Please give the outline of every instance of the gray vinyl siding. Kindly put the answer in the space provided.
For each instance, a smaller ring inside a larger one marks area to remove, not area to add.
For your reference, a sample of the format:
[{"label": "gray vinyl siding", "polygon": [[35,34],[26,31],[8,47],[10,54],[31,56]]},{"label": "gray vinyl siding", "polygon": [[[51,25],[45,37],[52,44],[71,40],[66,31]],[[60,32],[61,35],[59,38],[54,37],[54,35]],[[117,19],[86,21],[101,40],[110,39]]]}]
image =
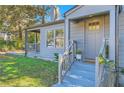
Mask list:
[{"label": "gray vinyl siding", "polygon": [[109,19],[109,15],[105,15],[107,16],[104,16],[104,24],[105,34],[105,38],[108,39],[109,39],[109,35],[110,31],[109,29],[110,25]]},{"label": "gray vinyl siding", "polygon": [[124,67],[124,12],[122,12],[119,16],[119,61],[120,67]]},{"label": "gray vinyl siding", "polygon": [[83,30],[84,26],[84,24],[83,26],[84,22],[79,22],[81,23],[71,23],[70,32],[70,40],[76,40],[77,42],[77,48],[81,50],[83,50],[83,47],[84,43],[83,45],[84,41],[84,28]]},{"label": "gray vinyl siding", "polygon": [[40,32],[41,36],[40,37],[41,43],[40,52],[41,58],[48,59],[52,60],[51,59],[53,60],[54,56],[54,53],[58,53],[62,54],[64,52],[64,48],[49,48],[46,46],[47,36],[47,31],[49,31],[57,29],[63,29],[64,31],[64,24],[59,24],[50,26],[44,27],[43,26],[40,30],[41,34]]}]

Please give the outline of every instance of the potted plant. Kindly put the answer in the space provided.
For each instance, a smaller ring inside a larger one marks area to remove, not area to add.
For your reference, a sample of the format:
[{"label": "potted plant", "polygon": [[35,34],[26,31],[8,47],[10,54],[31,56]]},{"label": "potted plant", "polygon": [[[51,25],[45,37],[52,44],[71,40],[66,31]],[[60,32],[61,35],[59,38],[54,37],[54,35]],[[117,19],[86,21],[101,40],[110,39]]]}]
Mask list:
[{"label": "potted plant", "polygon": [[54,53],[54,61],[57,62],[58,62],[59,58],[59,53]]},{"label": "potted plant", "polygon": [[120,76],[119,74],[120,78],[119,79],[121,86],[124,86],[124,68],[122,68],[120,72]]},{"label": "potted plant", "polygon": [[77,50],[76,53],[76,58],[77,60],[81,60],[82,56],[82,51],[81,50]]}]

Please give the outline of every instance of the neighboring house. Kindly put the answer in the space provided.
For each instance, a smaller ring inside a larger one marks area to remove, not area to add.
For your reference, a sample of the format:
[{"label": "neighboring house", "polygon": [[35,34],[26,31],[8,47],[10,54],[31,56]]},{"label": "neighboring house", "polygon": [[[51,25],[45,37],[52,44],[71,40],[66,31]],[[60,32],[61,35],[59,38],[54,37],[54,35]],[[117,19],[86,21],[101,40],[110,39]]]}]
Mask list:
[{"label": "neighboring house", "polygon": [[[93,62],[96,64],[95,67],[96,71],[95,72],[96,77],[95,80],[95,86],[119,86],[117,85],[123,81],[119,78],[119,70],[124,67],[124,15],[124,6],[105,5],[103,6],[98,5],[94,6],[90,5],[86,5],[84,6],[76,6],[65,13],[65,17],[64,21],[57,21],[36,26],[28,28],[26,32],[31,31],[39,31],[40,33],[40,52],[39,57],[44,58],[53,59],[54,55],[54,53],[59,53],[64,55],[60,55],[59,68],[59,82],[60,84],[63,80],[63,76],[64,77],[71,66],[72,62],[69,61],[71,57],[73,62],[75,57],[75,52],[78,48],[82,53],[82,58],[81,62],[86,63]],[[114,69],[114,72],[110,71],[109,70],[109,74],[103,73],[105,69],[105,67],[99,63],[99,56],[102,55],[105,59],[112,60],[115,65],[115,66],[112,70]],[[106,47],[109,46],[108,52],[108,56],[106,58]],[[114,79],[112,78],[114,75],[113,75],[109,77],[113,72],[115,74]],[[110,85],[105,85],[104,81],[109,80],[111,80],[105,83]],[[28,49],[28,47],[26,47],[26,52]],[[57,30],[61,30],[60,32]],[[72,57],[71,55],[70,53],[72,53]],[[63,33],[64,30],[64,35]],[[26,35],[27,37],[27,32]],[[72,41],[74,42],[69,42]]]}]

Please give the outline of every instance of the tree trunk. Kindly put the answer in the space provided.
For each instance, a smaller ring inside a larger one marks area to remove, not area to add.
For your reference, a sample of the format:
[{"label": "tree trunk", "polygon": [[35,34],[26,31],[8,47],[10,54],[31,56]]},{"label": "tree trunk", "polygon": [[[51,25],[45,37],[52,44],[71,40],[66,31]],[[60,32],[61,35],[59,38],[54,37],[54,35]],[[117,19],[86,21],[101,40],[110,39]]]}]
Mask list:
[{"label": "tree trunk", "polygon": [[42,24],[46,23],[45,22],[45,6],[43,4],[43,10],[44,14],[42,16]]},{"label": "tree trunk", "polygon": [[22,40],[22,33],[20,25],[19,28],[19,39]]}]

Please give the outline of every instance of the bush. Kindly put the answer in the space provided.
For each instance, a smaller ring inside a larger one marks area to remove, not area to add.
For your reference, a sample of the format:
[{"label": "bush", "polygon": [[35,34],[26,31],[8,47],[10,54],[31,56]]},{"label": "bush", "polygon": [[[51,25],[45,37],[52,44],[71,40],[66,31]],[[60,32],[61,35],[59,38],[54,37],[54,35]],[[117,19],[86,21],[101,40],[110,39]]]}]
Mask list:
[{"label": "bush", "polygon": [[15,50],[20,49],[24,49],[24,42],[18,39],[15,41],[6,41],[8,42],[4,41],[1,37],[0,39],[0,51],[5,52],[9,50]]},{"label": "bush", "polygon": [[15,45],[16,49],[23,49],[23,41],[18,39],[15,41]]}]

